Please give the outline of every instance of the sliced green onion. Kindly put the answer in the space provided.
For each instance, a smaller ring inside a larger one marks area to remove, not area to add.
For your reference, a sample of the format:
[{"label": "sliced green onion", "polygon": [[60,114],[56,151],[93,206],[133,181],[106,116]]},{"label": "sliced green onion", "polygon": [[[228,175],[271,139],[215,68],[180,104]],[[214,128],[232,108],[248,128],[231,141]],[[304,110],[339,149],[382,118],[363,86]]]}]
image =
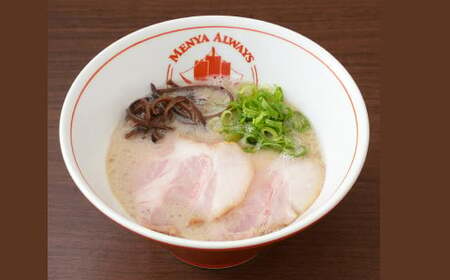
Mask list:
[{"label": "sliced green onion", "polygon": [[278,133],[273,129],[269,127],[265,127],[261,129],[261,134],[265,137],[271,139],[277,139],[278,137]]},{"label": "sliced green onion", "polygon": [[258,149],[255,147],[244,147],[242,148],[245,152],[250,153],[255,153],[255,152],[260,149]]},{"label": "sliced green onion", "polygon": [[232,121],[233,116],[232,112],[229,110],[225,110],[221,115],[221,120],[223,125],[228,125],[232,124],[233,120]]},{"label": "sliced green onion", "polygon": [[265,148],[269,148],[282,152],[284,148],[283,149],[283,145],[277,143],[271,142],[264,142],[260,145]]},{"label": "sliced green onion", "polygon": [[259,127],[263,125],[264,125],[264,118],[268,115],[264,112],[260,112],[260,113],[257,117],[252,120],[253,125],[257,127]]},{"label": "sliced green onion", "polygon": [[264,109],[267,115],[268,115],[274,118],[278,118],[279,114],[279,113],[270,106],[266,100],[267,99],[261,98],[261,101],[260,99],[262,109]]},{"label": "sliced green onion", "polygon": [[287,149],[283,151],[285,153],[289,155],[294,157],[298,157],[306,155],[307,151],[306,147],[302,146],[298,147],[300,148],[294,149]]},{"label": "sliced green onion", "polygon": [[284,102],[284,97],[283,90],[278,86],[272,88],[259,88],[255,85],[251,84],[246,84],[241,87],[234,101],[230,102],[228,109],[223,112],[220,117],[220,122],[222,127],[220,131],[224,136],[226,141],[238,142],[245,152],[254,152],[260,149],[269,149],[284,153],[294,157],[303,156],[307,153],[306,147],[299,145],[297,138],[296,133],[302,133],[310,128],[310,124],[307,118],[299,112],[294,110]]},{"label": "sliced green onion", "polygon": [[257,117],[259,114],[260,113],[256,110],[255,110],[248,108],[243,108],[243,113],[245,117],[252,118]]},{"label": "sliced green onion", "polygon": [[266,119],[265,121],[266,125],[267,125],[277,130],[279,134],[281,134],[283,130],[283,123],[279,121],[275,121],[270,119]]},{"label": "sliced green onion", "polygon": [[242,139],[243,143],[246,145],[251,145],[253,146],[257,144],[258,142],[258,138],[256,136],[252,135],[245,135]]},{"label": "sliced green onion", "polygon": [[274,91],[273,96],[274,94],[274,99],[279,102],[283,102],[284,100],[283,92],[281,88],[282,87],[277,86]]},{"label": "sliced green onion", "polygon": [[225,135],[225,141],[233,142],[237,142],[238,141],[242,138],[242,134],[236,133],[230,133]]}]

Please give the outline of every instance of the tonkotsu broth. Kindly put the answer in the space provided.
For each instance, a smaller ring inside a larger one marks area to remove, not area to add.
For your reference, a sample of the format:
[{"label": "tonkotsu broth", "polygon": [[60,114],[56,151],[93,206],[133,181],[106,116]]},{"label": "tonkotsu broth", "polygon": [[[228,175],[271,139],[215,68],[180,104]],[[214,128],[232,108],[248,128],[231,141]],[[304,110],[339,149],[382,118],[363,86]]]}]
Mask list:
[{"label": "tonkotsu broth", "polygon": [[[139,135],[131,139],[127,139],[123,136],[130,130],[130,125],[125,121],[121,121],[113,133],[106,161],[106,167],[111,188],[115,196],[129,215],[134,218],[138,216],[133,198],[133,188],[132,183],[134,180],[132,171],[139,167],[142,162],[147,160],[153,156],[158,157],[158,153],[164,153],[164,145],[165,141],[170,141],[171,137],[176,137],[180,136],[195,141],[212,144],[223,141],[223,136],[213,130],[217,119],[211,119],[206,127],[195,125],[189,125],[176,121],[171,125],[176,129],[167,133],[164,139],[155,144],[149,139]],[[301,144],[307,147],[308,152],[304,158],[292,158],[274,151],[268,150],[260,150],[255,153],[247,153],[243,152],[250,161],[257,175],[258,170],[262,170],[275,161],[281,161],[286,164],[296,161],[308,160],[314,162],[321,170],[322,177],[320,185],[316,186],[310,196],[306,200],[304,207],[307,208],[312,204],[319,194],[323,184],[324,171],[325,167],[322,161],[319,147],[313,128],[308,131],[297,135]],[[250,234],[238,235],[231,237],[223,237],[212,232],[218,231],[215,221],[187,226],[181,233],[168,233],[186,238],[196,240],[231,240],[247,238],[268,233],[288,225],[284,224],[276,228],[267,229],[263,227],[255,231]],[[186,212],[190,209],[184,209]],[[184,211],[178,209],[176,211]]]}]

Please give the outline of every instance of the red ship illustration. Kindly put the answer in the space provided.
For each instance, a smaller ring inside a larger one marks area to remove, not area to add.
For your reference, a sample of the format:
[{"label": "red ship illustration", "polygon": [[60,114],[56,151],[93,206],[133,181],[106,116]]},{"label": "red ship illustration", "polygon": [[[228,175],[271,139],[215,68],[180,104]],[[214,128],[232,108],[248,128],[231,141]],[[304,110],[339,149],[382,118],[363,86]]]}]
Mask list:
[{"label": "red ship illustration", "polygon": [[206,80],[210,78],[216,78],[237,80],[241,80],[243,78],[243,74],[231,68],[231,63],[226,61],[221,58],[221,56],[217,55],[214,47],[212,47],[210,53],[206,55],[203,59],[195,61],[194,66],[184,71],[179,73],[179,74],[183,81],[189,84],[192,83],[192,79],[198,81],[202,81]]}]

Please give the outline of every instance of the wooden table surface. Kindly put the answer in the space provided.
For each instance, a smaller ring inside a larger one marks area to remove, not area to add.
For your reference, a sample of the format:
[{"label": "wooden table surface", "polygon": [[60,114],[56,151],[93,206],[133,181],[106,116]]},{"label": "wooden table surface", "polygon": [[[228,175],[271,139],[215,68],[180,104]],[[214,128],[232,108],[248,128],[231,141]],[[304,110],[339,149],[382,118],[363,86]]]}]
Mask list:
[{"label": "wooden table surface", "polygon": [[[160,279],[305,279],[379,279],[379,145],[380,141],[379,28],[380,10],[376,1],[361,0],[249,1],[167,1],[163,0],[145,1],[102,0],[86,1],[63,0],[49,2],[48,91],[48,274],[50,280],[89,279],[121,280]],[[58,125],[59,113],[66,93],[73,80],[86,63],[102,49],[119,38],[139,28],[169,19],[202,14],[220,14],[245,16],[264,20],[282,25],[298,32],[317,42],[337,57],[352,75],[362,92],[368,108],[371,125],[371,143],[365,167],[351,192],[332,212],[318,223],[302,233],[267,249],[251,262],[235,268],[218,271],[203,270],[180,263],[161,247],[124,229],[108,219],[91,205],[78,190],[65,169],[58,142]]]}]

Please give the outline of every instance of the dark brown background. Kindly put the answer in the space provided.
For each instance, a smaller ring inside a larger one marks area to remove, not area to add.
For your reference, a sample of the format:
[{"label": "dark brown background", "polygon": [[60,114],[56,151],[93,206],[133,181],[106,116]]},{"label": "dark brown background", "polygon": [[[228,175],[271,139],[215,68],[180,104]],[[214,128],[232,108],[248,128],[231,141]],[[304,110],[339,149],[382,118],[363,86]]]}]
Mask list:
[{"label": "dark brown background", "polygon": [[[243,279],[379,279],[379,154],[380,133],[379,90],[379,22],[380,14],[378,1],[359,0],[257,1],[198,1],[191,3],[184,1],[71,1],[50,1],[48,13],[48,202],[48,275],[50,280],[63,279],[222,279],[232,278]],[[57,133],[59,113],[66,93],[70,85],[83,66],[102,49],[119,38],[139,28],[165,20],[187,16],[207,14],[239,15],[270,21],[295,30],[317,42],[338,58],[351,74],[360,88],[368,108],[371,126],[371,142],[366,164],[354,188],[336,209],[314,226],[300,234],[268,249],[253,261],[236,268],[220,271],[210,271],[197,269],[178,262],[165,249],[120,227],[108,219],[92,206],[77,189],[67,173],[60,153]]]}]

